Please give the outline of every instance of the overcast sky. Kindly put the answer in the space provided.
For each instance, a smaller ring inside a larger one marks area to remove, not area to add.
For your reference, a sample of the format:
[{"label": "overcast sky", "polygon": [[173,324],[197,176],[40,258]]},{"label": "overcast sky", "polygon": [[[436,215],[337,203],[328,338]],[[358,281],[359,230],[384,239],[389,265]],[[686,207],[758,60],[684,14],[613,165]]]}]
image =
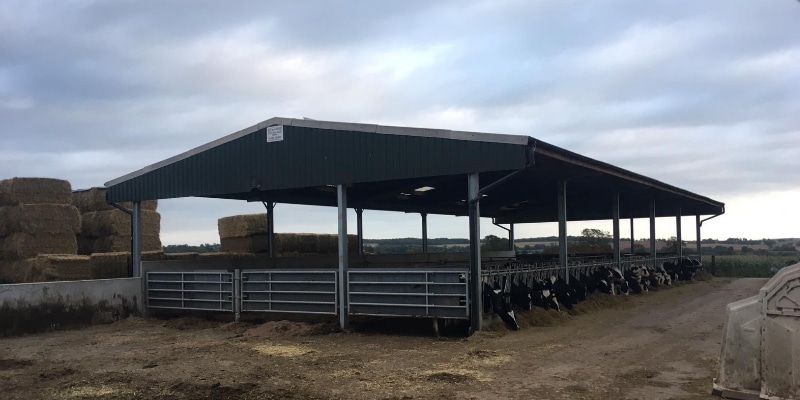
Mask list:
[{"label": "overcast sky", "polygon": [[[800,2],[794,0],[390,1],[230,1],[68,1],[4,0],[0,7],[0,177],[45,176],[70,180],[74,188],[97,186],[119,176],[275,116],[491,132],[527,135],[725,202],[728,213],[705,224],[702,237],[800,237]],[[164,244],[218,242],[216,219],[227,214],[263,212],[261,204],[199,199],[165,200],[161,202]],[[276,232],[336,232],[336,212],[330,208],[278,205]],[[366,237],[419,236],[419,220],[406,214],[365,212]],[[431,217],[429,223],[430,237],[467,237],[467,218]],[[517,226],[517,237],[557,234],[554,224]],[[675,220],[658,220],[658,237],[674,236]],[[610,230],[610,222],[570,223],[570,235],[587,226]],[[684,238],[694,239],[694,220],[686,218]],[[635,237],[647,236],[647,220],[637,221]],[[484,221],[483,234],[503,232]]]}]

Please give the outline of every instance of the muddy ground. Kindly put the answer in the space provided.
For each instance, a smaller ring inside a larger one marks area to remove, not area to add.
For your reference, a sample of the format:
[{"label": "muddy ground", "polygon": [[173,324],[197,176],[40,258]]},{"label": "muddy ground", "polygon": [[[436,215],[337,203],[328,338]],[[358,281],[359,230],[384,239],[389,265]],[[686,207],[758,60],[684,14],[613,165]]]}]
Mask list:
[{"label": "muddy ground", "polygon": [[497,324],[471,337],[436,338],[430,334],[430,325],[402,321],[393,328],[403,333],[374,332],[374,325],[362,323],[360,332],[338,333],[334,324],[280,321],[234,323],[190,317],[174,319],[136,318],[81,330],[0,339],[0,399],[14,399],[480,399],[711,399],[711,380],[714,373],[726,303],[756,294],[765,279],[712,279],[636,296],[613,298],[597,295],[572,314],[538,311],[518,316],[525,329],[514,333]]}]

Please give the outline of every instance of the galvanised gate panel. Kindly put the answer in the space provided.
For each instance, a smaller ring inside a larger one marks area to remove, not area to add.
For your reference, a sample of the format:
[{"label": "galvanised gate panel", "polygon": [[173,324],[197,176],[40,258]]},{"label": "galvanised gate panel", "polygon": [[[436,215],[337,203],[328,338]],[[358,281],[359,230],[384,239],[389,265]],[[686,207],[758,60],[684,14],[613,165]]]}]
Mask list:
[{"label": "galvanised gate panel", "polygon": [[146,276],[147,307],[157,309],[168,309],[234,312],[234,290],[233,273],[226,271],[180,272],[160,272],[149,271]]},{"label": "galvanised gate panel", "polygon": [[242,296],[241,311],[279,312],[313,314],[337,314],[337,270],[308,270],[296,269],[294,270],[273,270],[241,271]]},{"label": "galvanised gate panel", "polygon": [[355,269],[348,271],[348,301],[350,314],[355,315],[404,316],[415,317],[468,319],[468,308],[467,267],[459,268],[416,269],[410,268]]}]

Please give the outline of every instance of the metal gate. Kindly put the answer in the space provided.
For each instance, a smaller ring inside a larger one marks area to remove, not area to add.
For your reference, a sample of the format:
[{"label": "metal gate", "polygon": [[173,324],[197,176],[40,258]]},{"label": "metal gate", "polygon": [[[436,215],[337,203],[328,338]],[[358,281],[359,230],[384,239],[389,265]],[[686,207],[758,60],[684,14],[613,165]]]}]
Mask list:
[{"label": "metal gate", "polygon": [[468,268],[464,268],[404,269],[385,268],[381,269],[354,269],[348,271],[348,302],[350,314],[355,315],[403,316],[416,317],[469,319],[467,276]]},{"label": "metal gate", "polygon": [[172,309],[234,312],[234,274],[227,271],[204,271],[202,272],[147,272],[146,279],[147,307],[158,309]]},{"label": "metal gate", "polygon": [[301,313],[308,314],[337,314],[337,272],[333,270],[275,270],[241,271],[241,311]]},{"label": "metal gate", "polygon": [[[337,270],[311,270],[295,269],[286,270],[185,271],[147,271],[146,276],[146,304],[149,309],[167,309],[234,312],[238,318],[240,312],[271,312],[336,315],[339,310],[338,287],[339,275]],[[468,300],[467,267],[453,268],[411,269],[405,268],[357,269],[348,271],[348,305],[350,315],[369,315],[468,319]]]}]

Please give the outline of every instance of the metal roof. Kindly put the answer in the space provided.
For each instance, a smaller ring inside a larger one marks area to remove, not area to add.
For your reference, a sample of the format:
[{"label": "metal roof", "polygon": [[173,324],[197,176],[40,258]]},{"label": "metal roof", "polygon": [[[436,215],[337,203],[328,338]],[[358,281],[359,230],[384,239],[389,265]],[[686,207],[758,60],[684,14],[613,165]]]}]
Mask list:
[{"label": "metal roof", "polygon": [[[483,187],[515,171],[522,171],[492,189],[481,201],[481,215],[495,218],[500,222],[556,222],[556,185],[561,180],[568,181],[568,220],[609,219],[611,214],[611,200],[614,193],[621,193],[622,217],[648,217],[650,200],[656,201],[657,216],[674,216],[680,208],[684,215],[708,215],[724,213],[724,204],[708,198],[611,165],[591,159],[527,136],[496,134],[279,118],[271,119],[108,182],[108,200],[114,202],[185,197],[207,197],[300,204],[336,206],[335,184],[347,184],[350,207],[355,208],[440,214],[467,215],[466,174],[478,172]],[[267,131],[269,126],[283,126],[283,140],[267,142]]]}]

